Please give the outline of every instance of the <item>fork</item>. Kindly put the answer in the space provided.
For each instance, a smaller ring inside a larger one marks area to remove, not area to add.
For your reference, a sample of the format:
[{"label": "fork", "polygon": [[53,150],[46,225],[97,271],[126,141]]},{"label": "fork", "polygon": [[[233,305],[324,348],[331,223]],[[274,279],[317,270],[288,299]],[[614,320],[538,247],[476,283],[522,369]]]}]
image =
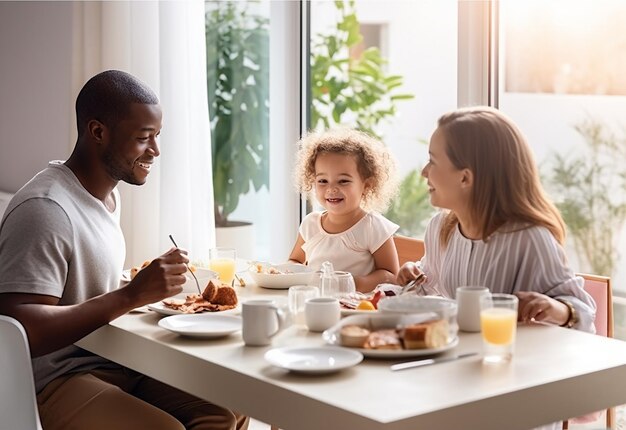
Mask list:
[{"label": "fork", "polygon": [[[418,286],[418,283],[424,279],[425,275],[424,273],[421,273],[418,277],[408,283],[404,286],[403,287],[400,293],[400,295],[402,295],[414,289]],[[422,291],[424,291],[423,282],[419,283],[422,287]]]},{"label": "fork", "polygon": [[[188,263],[186,263],[188,270],[191,274],[195,281],[199,294],[202,295],[202,292],[199,285],[199,282],[193,271],[191,269]],[[178,246],[175,241],[171,234],[170,233],[169,237],[172,242],[177,249],[178,247]]]}]

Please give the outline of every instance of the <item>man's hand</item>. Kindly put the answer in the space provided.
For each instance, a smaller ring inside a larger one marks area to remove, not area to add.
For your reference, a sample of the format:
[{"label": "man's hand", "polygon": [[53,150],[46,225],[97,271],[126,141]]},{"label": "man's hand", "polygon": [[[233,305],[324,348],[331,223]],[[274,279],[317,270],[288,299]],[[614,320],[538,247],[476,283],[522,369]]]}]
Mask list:
[{"label": "man's hand", "polygon": [[538,292],[522,291],[515,294],[519,300],[518,320],[524,322],[528,322],[532,320],[550,323],[558,325],[563,325],[568,321],[570,311],[567,305]]},{"label": "man's hand", "polygon": [[125,288],[131,289],[133,296],[133,300],[136,300],[138,306],[156,302],[164,298],[169,297],[182,292],[182,286],[186,281],[185,274],[189,260],[187,256],[187,251],[177,248],[173,248],[159,257],[154,259],[149,265],[137,273],[135,277]]}]

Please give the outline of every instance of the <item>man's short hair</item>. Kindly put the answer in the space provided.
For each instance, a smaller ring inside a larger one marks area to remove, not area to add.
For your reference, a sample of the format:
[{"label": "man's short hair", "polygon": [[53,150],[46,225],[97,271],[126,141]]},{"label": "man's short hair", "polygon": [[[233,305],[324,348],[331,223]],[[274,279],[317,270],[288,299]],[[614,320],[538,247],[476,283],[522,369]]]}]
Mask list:
[{"label": "man's short hair", "polygon": [[144,83],[130,74],[119,70],[110,70],[99,73],[88,80],[79,93],[76,100],[76,112],[78,135],[82,135],[89,121],[95,119],[110,127],[114,126],[122,119],[128,115],[128,108],[132,103],[147,104],[158,104],[159,100],[155,93]]}]

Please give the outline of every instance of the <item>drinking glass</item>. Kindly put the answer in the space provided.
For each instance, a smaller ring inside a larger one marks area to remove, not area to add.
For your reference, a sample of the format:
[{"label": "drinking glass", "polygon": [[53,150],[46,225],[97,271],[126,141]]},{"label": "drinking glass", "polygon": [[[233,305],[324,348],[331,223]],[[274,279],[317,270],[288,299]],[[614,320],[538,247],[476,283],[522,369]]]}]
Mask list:
[{"label": "drinking glass", "polygon": [[236,251],[232,248],[218,248],[220,247],[210,249],[209,254],[209,269],[210,269],[218,273],[219,278],[223,283],[232,284],[234,278],[236,267]]},{"label": "drinking glass", "polygon": [[336,277],[336,282],[333,282],[333,291],[334,297],[340,298],[355,292],[356,290],[354,279],[351,273],[347,272],[339,271],[334,271],[334,277]]},{"label": "drinking glass", "polygon": [[305,303],[307,299],[319,297],[320,293],[318,287],[314,286],[297,285],[289,288],[288,293],[288,298],[289,308],[294,324],[299,325],[305,325],[305,318],[304,314],[305,310]]},{"label": "drinking glass", "polygon": [[330,297],[341,298],[355,292],[356,290],[354,279],[351,273],[343,271],[333,271],[330,277],[326,277],[322,276],[320,280],[321,288],[321,297]]},{"label": "drinking glass", "polygon": [[518,299],[515,295],[507,294],[491,294],[480,297],[480,316],[484,353],[483,361],[487,363],[499,363],[511,361],[513,355],[515,342],[517,322]]}]

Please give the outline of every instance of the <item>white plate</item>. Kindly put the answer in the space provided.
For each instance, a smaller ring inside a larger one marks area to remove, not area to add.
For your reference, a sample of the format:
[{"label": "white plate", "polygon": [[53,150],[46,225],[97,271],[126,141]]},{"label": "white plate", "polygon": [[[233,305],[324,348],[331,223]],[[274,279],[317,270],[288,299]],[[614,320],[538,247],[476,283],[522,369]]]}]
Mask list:
[{"label": "white plate", "polygon": [[241,330],[242,324],[242,320],[240,316],[213,314],[194,314],[170,316],[159,320],[158,325],[163,328],[183,336],[203,338],[216,338],[223,337]]},{"label": "white plate", "polygon": [[273,349],[266,352],[265,359],[273,365],[285,369],[296,372],[319,374],[335,372],[355,365],[359,363],[363,360],[363,355],[356,350],[338,347],[297,347],[293,346]]},{"label": "white plate", "polygon": [[317,273],[307,266],[289,263],[274,265],[267,263],[257,263],[263,265],[264,270],[272,266],[281,272],[288,271],[293,273],[276,274],[258,273],[257,271],[256,264],[251,266],[248,270],[249,274],[257,285],[264,288],[273,289],[287,289],[292,286],[297,285],[317,285],[318,283],[315,277]]},{"label": "white plate", "polygon": [[[378,312],[373,315],[364,315],[362,314],[350,316],[343,319],[333,327],[323,332],[322,336],[326,343],[333,346],[340,346],[340,337],[339,333],[342,327],[346,325],[356,325],[375,330],[390,328],[394,328],[401,324],[419,323],[438,316],[434,313],[403,315],[380,314]],[[446,346],[438,348],[387,350],[381,349],[377,350],[361,348],[348,348],[351,350],[360,351],[365,357],[380,358],[397,358],[421,356],[440,354],[457,346],[459,341],[458,336],[455,335]]]},{"label": "white plate", "polygon": [[378,310],[367,310],[351,309],[341,308],[341,315],[342,317],[354,315],[374,315],[378,314]]},{"label": "white plate", "polygon": [[[241,311],[241,306],[239,302],[236,307],[232,309],[221,311],[214,312],[204,311],[200,313],[196,314],[186,314],[181,311],[170,308],[166,306],[160,301],[155,303],[149,304],[148,303],[147,308],[162,315],[170,316],[173,315],[187,315],[210,314],[239,314]],[[186,299],[187,293],[183,294],[176,295],[171,298],[180,299]]]}]

